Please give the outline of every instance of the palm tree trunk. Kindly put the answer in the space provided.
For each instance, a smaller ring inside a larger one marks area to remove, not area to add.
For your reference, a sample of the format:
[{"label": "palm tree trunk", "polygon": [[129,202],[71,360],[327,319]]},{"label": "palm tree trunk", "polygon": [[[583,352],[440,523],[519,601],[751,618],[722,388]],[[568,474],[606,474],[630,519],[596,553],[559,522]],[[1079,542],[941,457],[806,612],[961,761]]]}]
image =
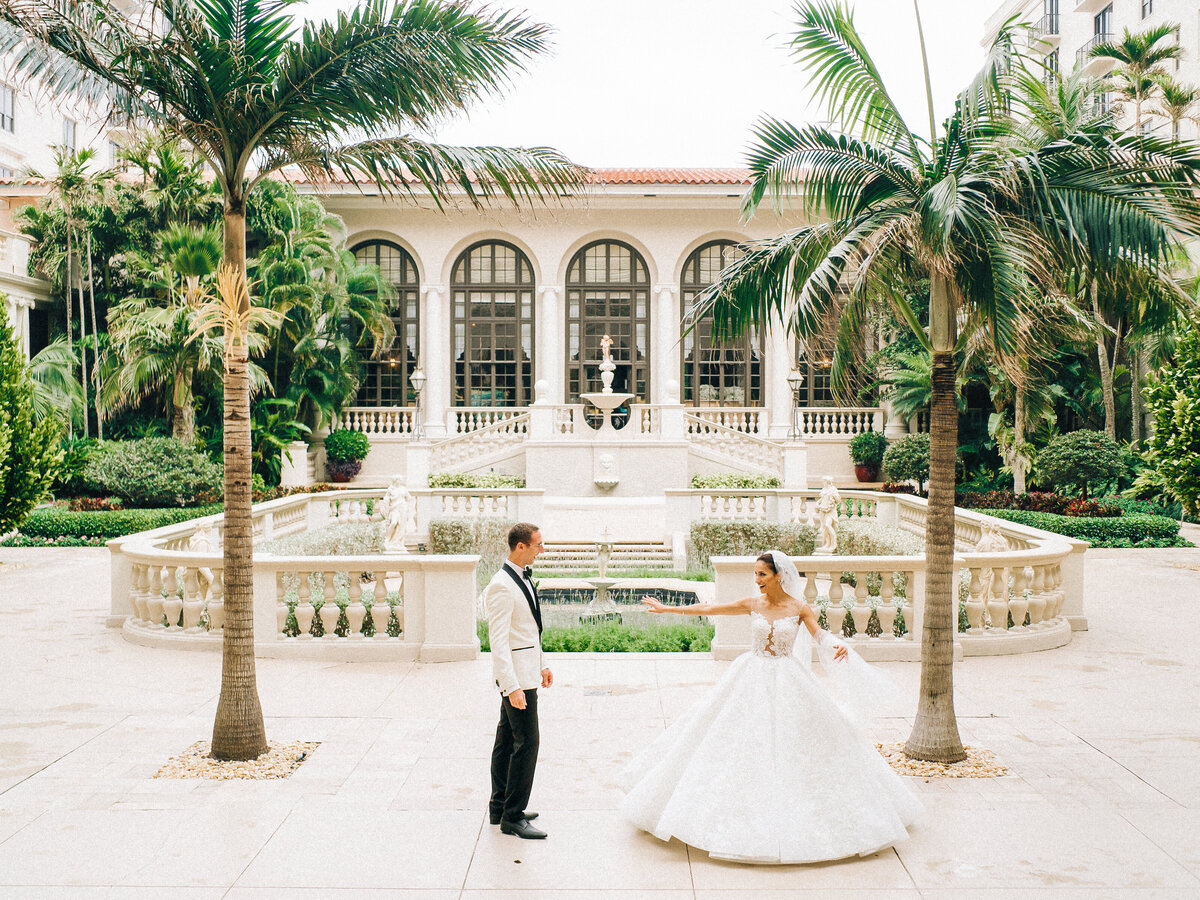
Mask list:
[{"label": "palm tree trunk", "polygon": [[[1105,413],[1105,432],[1111,439],[1116,440],[1116,408],[1113,381],[1113,368],[1109,362],[1106,341],[1102,331],[1095,337]],[[1105,324],[1098,305],[1098,284],[1094,279],[1091,287],[1093,312],[1099,325]],[[1116,350],[1114,350],[1114,362],[1116,358]],[[1118,331],[1118,350],[1119,348],[1119,329]]]},{"label": "palm tree trunk", "polygon": [[195,417],[194,398],[191,388],[191,384],[193,375],[191,369],[186,369],[176,376],[176,382],[172,387],[172,436],[181,442],[190,446],[195,441]]},{"label": "palm tree trunk", "polygon": [[1026,413],[1023,387],[1018,384],[1015,388],[1014,417],[1014,439],[1013,456],[1011,466],[1013,472],[1014,486],[1014,493],[1023,494],[1027,491],[1026,480],[1028,465],[1028,460],[1024,453],[1026,429]]},{"label": "palm tree trunk", "polygon": [[1145,366],[1145,352],[1139,344],[1130,342],[1131,417],[1131,447],[1135,450],[1139,449],[1142,442],[1145,419],[1145,406],[1142,392],[1144,383],[1143,379]]},{"label": "palm tree trunk", "polygon": [[93,363],[94,395],[96,399],[95,407],[97,423],[97,436],[100,440],[104,440],[103,425],[103,412],[99,399],[101,395],[101,378],[99,362],[99,351],[98,322],[96,314],[94,291],[94,275],[92,255],[92,236],[89,228],[87,235],[87,250],[89,303],[95,340],[94,357]]},{"label": "palm tree trunk", "polygon": [[[69,209],[66,221],[66,271],[64,280],[66,288],[66,339],[68,351],[73,354],[72,321],[73,304],[72,289],[72,247]],[[70,437],[74,438],[74,415],[68,417],[68,431]],[[86,403],[84,412],[86,428]],[[74,377],[73,370],[70,377]]]},{"label": "palm tree trunk", "polygon": [[[219,759],[254,759],[267,750],[267,741],[260,699],[257,691],[254,649],[253,585],[253,534],[251,514],[251,449],[248,362],[245,340],[233,342],[227,333],[224,388],[224,543],[225,617],[222,664],[222,685],[213,728],[212,755]],[[224,219],[224,261],[245,276],[245,202],[229,199],[226,204]]]},{"label": "palm tree trunk", "polygon": [[[88,437],[90,433],[90,412],[91,405],[89,401],[89,372],[86,345],[86,340],[88,329],[82,280],[82,261],[75,267],[73,259],[70,268],[73,282],[77,284],[78,288],[79,306],[81,319],[80,338],[81,382],[83,397],[83,415],[84,437]],[[93,332],[96,327],[93,320]]]},{"label": "palm tree trunk", "polygon": [[965,759],[954,710],[953,687],[954,638],[958,627],[954,617],[954,526],[955,464],[958,430],[955,358],[956,308],[947,279],[935,275],[931,283],[930,329],[933,345],[931,383],[930,464],[926,535],[926,568],[919,704],[913,729],[904,749],[910,758],[944,763]]}]

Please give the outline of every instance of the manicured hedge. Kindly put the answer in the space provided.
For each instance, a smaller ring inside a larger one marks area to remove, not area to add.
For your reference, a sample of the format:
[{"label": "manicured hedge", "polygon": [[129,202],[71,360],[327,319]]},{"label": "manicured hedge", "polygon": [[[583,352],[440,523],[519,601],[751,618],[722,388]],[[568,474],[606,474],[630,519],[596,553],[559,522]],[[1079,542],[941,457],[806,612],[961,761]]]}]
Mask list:
[{"label": "manicured hedge", "polygon": [[740,473],[694,474],[691,479],[690,484],[693,489],[727,489],[731,490],[744,489],[757,490],[778,488],[781,484],[780,478],[774,476]]},{"label": "manicured hedge", "polygon": [[73,512],[56,507],[36,508],[18,529],[24,536],[43,538],[113,538],[148,530],[220,512],[222,505],[211,505],[202,507]]},{"label": "manicured hedge", "polygon": [[1178,521],[1160,516],[1136,514],[1126,514],[1116,518],[1071,517],[1033,511],[990,509],[988,515],[1090,542],[1093,547],[1160,547],[1191,546],[1188,542],[1180,538]]},{"label": "manicured hedge", "polygon": [[[712,625],[697,623],[683,623],[644,628],[610,622],[599,625],[583,625],[573,628],[551,626],[544,629],[541,637],[542,649],[547,652],[709,652],[715,629]],[[487,621],[478,621],[477,630],[483,652],[488,652],[490,648]]]},{"label": "manicured hedge", "polygon": [[792,556],[808,556],[815,548],[816,529],[808,525],[732,520],[693,521],[690,530],[690,549],[689,568],[708,568],[712,556],[735,556],[758,555],[769,549],[778,549]]}]

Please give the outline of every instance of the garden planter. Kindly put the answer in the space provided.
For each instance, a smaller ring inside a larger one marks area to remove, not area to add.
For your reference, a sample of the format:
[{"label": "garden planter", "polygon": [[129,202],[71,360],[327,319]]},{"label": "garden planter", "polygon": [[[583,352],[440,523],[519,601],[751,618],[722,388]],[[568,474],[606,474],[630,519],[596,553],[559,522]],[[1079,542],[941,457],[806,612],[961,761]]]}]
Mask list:
[{"label": "garden planter", "polygon": [[878,477],[878,473],[875,467],[863,465],[857,465],[853,468],[858,482],[863,483],[875,482]]},{"label": "garden planter", "polygon": [[361,460],[326,460],[326,469],[329,480],[336,483],[348,483],[361,471],[362,464]]}]

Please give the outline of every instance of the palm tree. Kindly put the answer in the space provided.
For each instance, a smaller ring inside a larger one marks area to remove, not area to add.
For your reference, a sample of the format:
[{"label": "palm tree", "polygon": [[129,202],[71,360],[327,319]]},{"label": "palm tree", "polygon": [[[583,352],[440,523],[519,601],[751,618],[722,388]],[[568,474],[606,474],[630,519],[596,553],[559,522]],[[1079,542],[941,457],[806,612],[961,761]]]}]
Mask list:
[{"label": "palm tree", "polygon": [[[583,173],[554,150],[450,147],[422,139],[418,135],[504,85],[547,45],[548,29],[518,15],[434,0],[366,0],[330,21],[297,25],[294,0],[147,0],[130,19],[106,0],[78,0],[67,7],[55,0],[0,0],[0,18],[13,26],[0,48],[13,54],[16,71],[39,79],[51,89],[108,105],[126,117],[150,119],[195,150],[213,173],[224,200],[224,299],[238,305],[217,321],[245,330],[252,312],[246,274],[246,198],[255,184],[288,166],[319,183],[338,176],[358,185],[369,180],[404,196],[426,191],[440,205],[462,196],[475,205],[492,199],[543,200],[580,189]],[[250,416],[245,344],[238,329],[226,341],[224,404],[226,617],[221,694],[215,718],[212,751],[217,758],[244,759],[259,756],[267,747],[253,658]]]},{"label": "palm tree", "polygon": [[[919,759],[948,762],[965,757],[953,711],[954,492],[957,427],[955,354],[960,336],[986,332],[994,346],[1010,352],[1016,348],[1023,299],[1035,287],[1052,287],[1063,269],[1088,257],[1105,264],[1118,257],[1153,263],[1163,259],[1178,233],[1200,234],[1200,211],[1186,190],[1197,181],[1188,156],[1178,147],[1137,136],[1098,137],[1087,132],[1031,150],[1017,144],[1012,123],[1012,35],[1004,28],[982,73],[961,97],[939,134],[928,89],[929,137],[920,136],[904,120],[855,28],[850,10],[837,1],[816,0],[798,6],[799,26],[791,48],[810,71],[813,85],[844,133],[817,125],[798,127],[769,117],[759,120],[749,162],[753,177],[743,207],[750,215],[768,196],[777,207],[799,201],[815,222],[745,246],[745,251],[698,300],[690,319],[712,314],[716,333],[728,338],[775,317],[801,337],[816,333],[832,310],[841,309],[836,363],[848,354],[873,305],[888,304],[931,354],[931,447],[926,542],[926,586],[919,707],[905,753]],[[918,279],[928,279],[931,289],[928,333],[921,327],[905,289]]]},{"label": "palm tree", "polygon": [[1167,119],[1171,125],[1171,137],[1175,140],[1179,139],[1179,127],[1181,122],[1186,121],[1196,123],[1198,105],[1200,105],[1200,89],[1193,85],[1177,82],[1169,78],[1163,78],[1160,82],[1160,93],[1154,114]]},{"label": "palm tree", "polygon": [[[1103,42],[1092,49],[1090,57],[1115,60],[1118,64],[1110,78],[1118,96],[1134,103],[1133,131],[1140,134],[1143,129],[1143,106],[1159,92],[1164,81],[1168,77],[1162,63],[1182,58],[1182,48],[1177,44],[1162,43],[1172,35],[1177,34],[1179,26],[1172,23],[1162,23],[1137,34],[1125,28],[1120,42]],[[1143,391],[1146,364],[1139,340],[1130,343],[1131,395],[1131,442],[1135,448],[1139,445],[1145,417]],[[1115,411],[1106,408],[1106,430],[1115,438]],[[1101,358],[1102,378],[1106,372],[1109,383],[1115,363]]]},{"label": "palm tree", "polygon": [[1168,37],[1178,32],[1179,26],[1172,23],[1162,23],[1136,34],[1125,27],[1120,41],[1107,41],[1094,46],[1090,52],[1091,58],[1114,60],[1119,64],[1110,77],[1119,97],[1134,103],[1133,131],[1140,134],[1143,124],[1143,105],[1154,95],[1166,73],[1162,63],[1180,59],[1183,52],[1179,45],[1161,43]]},{"label": "palm tree", "polygon": [[71,423],[82,418],[85,412],[85,400],[82,385],[74,378],[74,369],[78,362],[73,350],[68,346],[65,336],[60,336],[49,343],[30,359],[28,372],[33,388],[31,399],[32,416],[35,423],[57,414]]}]

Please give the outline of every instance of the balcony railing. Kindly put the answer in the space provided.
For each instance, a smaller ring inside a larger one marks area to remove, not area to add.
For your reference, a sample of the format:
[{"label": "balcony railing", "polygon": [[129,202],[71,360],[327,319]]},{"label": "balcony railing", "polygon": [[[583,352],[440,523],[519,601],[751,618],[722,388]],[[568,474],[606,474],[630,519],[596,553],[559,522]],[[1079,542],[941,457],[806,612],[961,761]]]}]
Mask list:
[{"label": "balcony railing", "polygon": [[1077,66],[1087,68],[1092,61],[1098,64],[1103,60],[1092,60],[1091,54],[1094,49],[1102,44],[1110,42],[1114,39],[1114,34],[1105,32],[1096,34],[1086,42],[1077,50],[1076,63]]},{"label": "balcony railing", "polygon": [[1032,27],[1034,31],[1040,38],[1056,37],[1060,35],[1060,17],[1056,14],[1047,14]]}]

